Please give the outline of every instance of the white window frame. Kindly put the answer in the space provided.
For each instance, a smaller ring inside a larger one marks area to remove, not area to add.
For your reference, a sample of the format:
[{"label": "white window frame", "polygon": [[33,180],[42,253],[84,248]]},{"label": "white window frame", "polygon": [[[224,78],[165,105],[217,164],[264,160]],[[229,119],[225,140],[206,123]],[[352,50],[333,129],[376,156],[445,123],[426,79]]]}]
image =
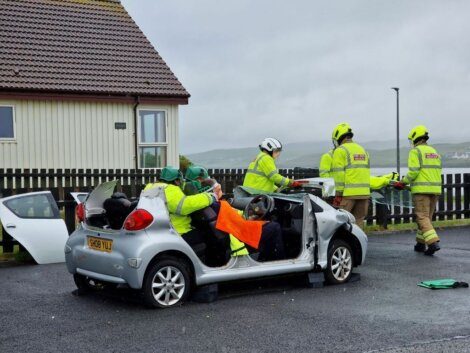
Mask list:
[{"label": "white window frame", "polygon": [[[141,158],[140,147],[166,147],[166,156],[165,160],[168,161],[168,129],[169,125],[168,120],[168,109],[158,108],[146,107],[144,108],[137,109],[137,160],[139,169],[161,169],[166,166],[164,166],[157,168],[150,168],[152,167],[146,168],[140,167],[141,163]],[[165,142],[151,143],[141,142],[141,112],[164,112],[165,116]]]},{"label": "white window frame", "polygon": [[12,142],[16,141],[16,116],[15,107],[14,105],[6,104],[1,104],[0,102],[0,107],[8,107],[12,108],[13,127],[13,137],[4,138],[0,137],[0,143],[3,142]]}]

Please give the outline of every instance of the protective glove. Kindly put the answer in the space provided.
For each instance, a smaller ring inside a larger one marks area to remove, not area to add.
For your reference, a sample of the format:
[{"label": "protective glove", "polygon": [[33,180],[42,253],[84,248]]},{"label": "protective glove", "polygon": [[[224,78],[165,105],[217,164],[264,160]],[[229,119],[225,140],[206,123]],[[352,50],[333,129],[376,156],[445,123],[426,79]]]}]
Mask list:
[{"label": "protective glove", "polygon": [[336,196],[333,201],[333,206],[335,207],[339,207],[343,198],[342,196]]},{"label": "protective glove", "polygon": [[292,181],[291,187],[294,188],[298,188],[302,187],[303,183],[293,180],[295,181]]},{"label": "protective glove", "polygon": [[404,190],[406,188],[406,184],[400,181],[393,183],[393,187],[398,190]]}]

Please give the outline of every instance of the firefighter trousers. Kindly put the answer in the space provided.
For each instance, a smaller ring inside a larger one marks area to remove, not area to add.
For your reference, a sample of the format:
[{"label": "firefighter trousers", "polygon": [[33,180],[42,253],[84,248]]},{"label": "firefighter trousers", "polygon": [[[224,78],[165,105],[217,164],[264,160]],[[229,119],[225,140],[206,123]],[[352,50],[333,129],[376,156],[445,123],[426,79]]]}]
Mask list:
[{"label": "firefighter trousers", "polygon": [[416,237],[417,243],[425,244],[429,245],[438,241],[439,241],[439,237],[432,224],[432,218],[435,211],[436,207],[439,197],[439,195],[427,194],[413,194],[413,201],[414,209],[416,216],[416,222],[418,226],[418,231]]},{"label": "firefighter trousers", "polygon": [[357,199],[355,198],[343,197],[339,206],[340,208],[345,210],[353,214],[356,219],[356,223],[360,228],[364,229],[364,220],[368,213],[369,199],[367,198],[363,198]]}]

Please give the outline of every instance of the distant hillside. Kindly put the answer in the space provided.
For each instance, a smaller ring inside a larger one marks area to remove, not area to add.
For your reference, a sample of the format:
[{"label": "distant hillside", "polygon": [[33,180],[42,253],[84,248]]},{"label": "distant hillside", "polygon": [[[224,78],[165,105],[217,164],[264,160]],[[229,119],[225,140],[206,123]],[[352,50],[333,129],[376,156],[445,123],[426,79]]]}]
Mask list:
[{"label": "distant hillside", "polygon": [[[186,155],[192,162],[202,165],[208,168],[246,168],[252,159],[254,159],[258,152],[258,148],[255,147],[251,148],[227,149],[221,149]],[[278,167],[282,168],[303,167],[318,167],[320,158],[322,154],[331,148],[331,142],[322,141],[320,142],[309,142],[286,144],[282,154],[278,162]],[[393,142],[389,141],[384,143],[372,142],[362,144],[368,151],[371,157],[371,167],[388,167],[396,165],[396,156]],[[443,167],[470,167],[470,159],[454,159],[450,158],[449,154],[470,152],[470,142],[452,144],[448,143],[440,143],[434,144],[443,157]],[[407,141],[402,141],[400,150],[401,158],[401,165],[406,166],[409,149]],[[382,148],[386,146],[386,150]]]}]

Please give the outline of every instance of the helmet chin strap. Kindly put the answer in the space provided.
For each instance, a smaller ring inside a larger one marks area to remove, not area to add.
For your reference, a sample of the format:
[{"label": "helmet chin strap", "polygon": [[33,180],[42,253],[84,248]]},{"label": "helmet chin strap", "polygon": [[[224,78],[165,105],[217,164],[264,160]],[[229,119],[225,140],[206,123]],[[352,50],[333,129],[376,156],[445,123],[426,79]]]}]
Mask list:
[{"label": "helmet chin strap", "polygon": [[333,145],[336,149],[339,145],[338,141],[334,139],[332,139]]}]

